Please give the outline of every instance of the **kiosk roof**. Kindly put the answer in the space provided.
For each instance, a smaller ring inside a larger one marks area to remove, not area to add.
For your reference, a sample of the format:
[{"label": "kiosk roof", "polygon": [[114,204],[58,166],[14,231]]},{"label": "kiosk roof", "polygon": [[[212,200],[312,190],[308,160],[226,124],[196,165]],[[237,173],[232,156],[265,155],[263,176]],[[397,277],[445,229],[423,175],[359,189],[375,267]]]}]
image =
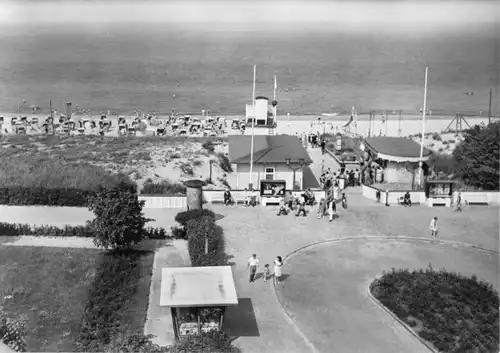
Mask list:
[{"label": "kiosk roof", "polygon": [[160,306],[177,307],[218,306],[234,306],[238,304],[238,300],[231,267],[229,266],[220,266],[216,267],[193,267],[171,268],[162,268]]}]

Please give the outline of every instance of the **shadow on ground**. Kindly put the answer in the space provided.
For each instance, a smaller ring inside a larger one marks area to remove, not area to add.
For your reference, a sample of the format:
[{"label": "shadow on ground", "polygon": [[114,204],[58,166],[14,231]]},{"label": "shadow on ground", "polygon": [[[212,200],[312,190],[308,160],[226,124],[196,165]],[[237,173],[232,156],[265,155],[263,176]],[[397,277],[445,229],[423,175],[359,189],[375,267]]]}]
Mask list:
[{"label": "shadow on ground", "polygon": [[226,332],[232,337],[232,341],[240,337],[261,337],[256,319],[251,298],[239,298],[238,306],[232,307],[228,307],[226,310],[226,316],[224,324]]},{"label": "shadow on ground", "polygon": [[307,166],[303,168],[303,183],[304,189],[311,188],[319,188],[320,186],[318,179],[316,177],[309,166]]}]

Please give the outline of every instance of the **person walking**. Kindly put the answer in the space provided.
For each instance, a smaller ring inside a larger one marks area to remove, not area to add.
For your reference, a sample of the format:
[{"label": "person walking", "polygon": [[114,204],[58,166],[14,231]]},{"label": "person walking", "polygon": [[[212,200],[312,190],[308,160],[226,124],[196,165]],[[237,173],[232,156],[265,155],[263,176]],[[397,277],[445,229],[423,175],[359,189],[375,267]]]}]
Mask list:
[{"label": "person walking", "polygon": [[329,201],[328,210],[329,218],[329,222],[332,222],[336,211],[336,202],[335,198],[331,198]]},{"label": "person walking", "polygon": [[430,230],[430,236],[436,238],[437,238],[437,232],[438,234],[437,226],[437,222],[438,218],[436,217],[435,217],[431,220],[429,228]]},{"label": "person walking", "polygon": [[457,212],[458,211],[462,212],[462,199],[460,191],[457,196],[455,207],[454,206],[453,212]]},{"label": "person walking", "polygon": [[282,276],[282,273],[283,261],[281,257],[282,256],[277,256],[277,257],[274,261],[274,282],[276,285],[280,283],[279,282]]},{"label": "person walking", "polygon": [[255,276],[259,262],[255,253],[249,259],[247,265],[247,269],[249,269],[249,282],[254,282]]}]

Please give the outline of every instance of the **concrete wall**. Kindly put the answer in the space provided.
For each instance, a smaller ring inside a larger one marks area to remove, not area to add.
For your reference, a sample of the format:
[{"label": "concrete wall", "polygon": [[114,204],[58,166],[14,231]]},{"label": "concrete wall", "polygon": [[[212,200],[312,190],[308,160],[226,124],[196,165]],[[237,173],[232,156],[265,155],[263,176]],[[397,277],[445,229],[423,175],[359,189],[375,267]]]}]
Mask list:
[{"label": "concrete wall", "polygon": [[[376,197],[377,189],[370,187],[371,186],[362,185],[362,192],[363,196],[371,200],[377,201]],[[388,204],[397,204],[399,198],[403,197],[406,191],[390,191],[388,197]],[[426,202],[425,192],[416,192],[410,191],[410,197],[413,203],[420,203],[422,204]],[[386,204],[386,192],[382,190],[380,192],[380,202]]]},{"label": "concrete wall", "polygon": [[[489,204],[494,205],[500,205],[500,192],[483,192],[479,191],[477,192],[461,192],[462,196],[462,199],[466,200],[468,196],[485,195],[487,200]],[[452,201],[453,205],[458,195],[458,194],[457,190],[456,192],[453,192]]]},{"label": "concrete wall", "polygon": [[[265,172],[265,168],[274,167],[275,169],[274,180],[286,180],[286,189],[288,190],[292,189],[293,179],[293,171],[284,163],[282,164],[274,164],[270,165],[254,164],[252,173],[253,175],[252,180],[254,184],[254,189],[260,189],[260,180],[266,180]],[[236,185],[236,189],[242,189],[247,188],[250,181],[250,164],[238,164],[234,170],[236,173],[237,180]],[[295,171],[295,182],[299,189],[303,190],[303,170],[301,168]],[[300,167],[298,165],[294,165],[290,165],[294,168]]]}]

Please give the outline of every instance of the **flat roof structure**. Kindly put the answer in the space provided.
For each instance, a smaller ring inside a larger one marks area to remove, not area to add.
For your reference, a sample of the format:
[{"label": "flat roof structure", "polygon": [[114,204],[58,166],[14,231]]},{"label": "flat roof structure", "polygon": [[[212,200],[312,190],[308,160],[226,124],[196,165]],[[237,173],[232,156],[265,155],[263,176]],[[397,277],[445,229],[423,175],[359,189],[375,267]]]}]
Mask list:
[{"label": "flat roof structure", "polygon": [[160,306],[177,307],[195,307],[218,306],[234,306],[238,305],[238,300],[231,267],[229,266],[218,266],[216,267],[192,267],[170,268],[162,268]]}]

